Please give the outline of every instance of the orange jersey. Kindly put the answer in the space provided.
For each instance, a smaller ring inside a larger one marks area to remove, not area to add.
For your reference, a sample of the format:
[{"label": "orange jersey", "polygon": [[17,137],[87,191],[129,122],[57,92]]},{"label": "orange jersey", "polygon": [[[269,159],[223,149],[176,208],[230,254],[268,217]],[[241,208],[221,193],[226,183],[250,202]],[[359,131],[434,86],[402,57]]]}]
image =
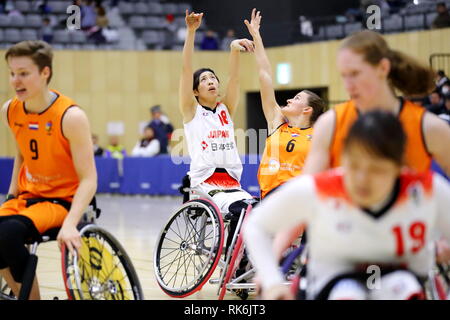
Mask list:
[{"label": "orange jersey", "polygon": [[[401,109],[398,116],[407,137],[406,151],[405,154],[406,165],[411,168],[419,172],[427,171],[431,166],[431,156],[427,150],[423,136],[422,124],[424,115],[426,110],[424,108],[409,101],[401,99]],[[358,116],[358,111],[353,101],[351,100],[345,103],[337,105],[334,110],[336,117],[334,132],[334,136],[330,145],[330,167],[332,168],[340,166],[340,159],[344,144],[344,141],[351,126]]]},{"label": "orange jersey", "polygon": [[24,103],[15,98],[11,102],[8,108],[8,123],[14,135],[23,158],[23,163],[20,169],[18,180],[19,193],[30,193],[33,197],[52,198],[58,198],[71,201],[79,185],[79,180],[72,159],[69,142],[64,136],[62,130],[62,120],[65,113],[68,109],[76,105],[75,102],[59,93],[54,91],[57,95],[56,100],[45,110],[38,114],[31,114],[26,111]]},{"label": "orange jersey", "polygon": [[309,151],[312,137],[313,129],[309,128],[303,129],[291,127],[285,122],[266,139],[266,145],[258,172],[258,181],[260,186],[262,198],[270,191],[292,178],[298,175],[302,172],[305,160]]}]

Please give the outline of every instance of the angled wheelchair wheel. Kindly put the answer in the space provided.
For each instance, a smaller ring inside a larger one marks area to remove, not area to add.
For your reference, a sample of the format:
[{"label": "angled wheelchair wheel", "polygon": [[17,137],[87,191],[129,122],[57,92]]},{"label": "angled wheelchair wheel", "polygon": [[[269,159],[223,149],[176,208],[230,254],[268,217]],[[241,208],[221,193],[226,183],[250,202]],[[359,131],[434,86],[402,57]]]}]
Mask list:
[{"label": "angled wheelchair wheel", "polygon": [[[244,242],[243,235],[241,231],[241,227],[244,221],[253,208],[249,204],[244,214],[238,223],[235,233],[233,241],[231,243],[231,255],[229,261],[227,256],[227,262],[229,262],[222,271],[221,281],[220,282],[219,295],[218,299],[223,300],[227,290],[227,285],[232,279],[235,274],[244,255]],[[237,294],[242,300],[246,300],[248,296],[248,292],[245,290],[238,289]]]},{"label": "angled wheelchair wheel", "polygon": [[74,300],[143,300],[142,290],[136,273],[131,261],[123,248],[117,240],[107,231],[93,224],[90,224],[85,226],[80,230],[82,245],[77,256],[72,256],[66,248],[63,248],[62,267],[64,281],[69,299]]},{"label": "angled wheelchair wheel", "polygon": [[[230,281],[238,268],[244,254],[244,249],[243,238],[242,234],[239,234],[238,239],[234,248],[228,267],[225,268],[224,272],[226,272],[219,293],[219,300],[223,300],[227,290],[227,285]],[[242,298],[240,299],[246,300],[247,297],[242,296],[242,297],[238,294]]]},{"label": "angled wheelchair wheel", "polygon": [[0,300],[17,300],[11,289],[4,278],[0,276]]},{"label": "angled wheelchair wheel", "polygon": [[163,229],[158,239],[154,254],[154,270],[157,281],[162,290],[170,296],[180,298],[190,295],[202,288],[214,271],[220,259],[224,238],[224,231],[223,220],[219,210],[211,201],[204,199],[196,199],[187,202],[173,214]]},{"label": "angled wheelchair wheel", "polygon": [[426,299],[433,300],[446,300],[450,299],[450,266],[446,265],[436,264],[433,270],[430,272],[428,280],[425,286],[425,295]]}]

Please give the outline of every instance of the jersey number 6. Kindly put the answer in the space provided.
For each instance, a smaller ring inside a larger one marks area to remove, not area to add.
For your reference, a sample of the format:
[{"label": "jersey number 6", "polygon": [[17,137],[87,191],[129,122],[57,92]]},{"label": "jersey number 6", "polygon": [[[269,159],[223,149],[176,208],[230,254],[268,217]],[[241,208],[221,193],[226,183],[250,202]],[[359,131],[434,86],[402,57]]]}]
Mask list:
[{"label": "jersey number 6", "polygon": [[291,139],[287,144],[286,149],[287,152],[292,152],[294,150],[295,146],[294,142],[296,142],[296,140],[295,139]]}]

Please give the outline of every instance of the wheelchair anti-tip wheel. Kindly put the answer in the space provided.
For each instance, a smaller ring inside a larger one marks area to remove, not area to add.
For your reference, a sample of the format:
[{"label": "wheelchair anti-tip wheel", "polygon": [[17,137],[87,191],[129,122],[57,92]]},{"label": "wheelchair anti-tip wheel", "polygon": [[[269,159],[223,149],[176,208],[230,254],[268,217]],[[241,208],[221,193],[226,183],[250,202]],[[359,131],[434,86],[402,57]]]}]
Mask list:
[{"label": "wheelchair anti-tip wheel", "polygon": [[62,265],[64,281],[69,299],[74,300],[142,300],[143,296],[141,287],[136,273],[131,261],[125,251],[117,240],[109,233],[105,230],[93,224],[89,224],[80,230],[82,245],[77,254],[73,256],[65,247],[63,248]]},{"label": "wheelchair anti-tip wheel", "polygon": [[203,285],[207,282],[217,265],[221,256],[224,239],[224,231],[223,220],[219,210],[211,201],[204,199],[196,199],[187,202],[173,214],[159,236],[154,255],[154,265],[155,275],[159,285],[166,294],[173,297],[183,298],[201,289]]}]

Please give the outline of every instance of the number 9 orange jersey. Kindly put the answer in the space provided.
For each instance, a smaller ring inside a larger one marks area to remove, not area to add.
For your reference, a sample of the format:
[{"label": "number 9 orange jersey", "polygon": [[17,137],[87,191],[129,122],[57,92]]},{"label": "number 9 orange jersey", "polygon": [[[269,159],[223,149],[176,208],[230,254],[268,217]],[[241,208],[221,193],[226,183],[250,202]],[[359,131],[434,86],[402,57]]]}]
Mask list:
[{"label": "number 9 orange jersey", "polygon": [[69,108],[76,106],[74,101],[58,92],[53,90],[58,97],[49,107],[39,114],[28,113],[25,108],[24,103],[15,98],[11,100],[8,109],[8,123],[14,135],[23,158],[23,163],[20,169],[18,180],[19,193],[30,193],[33,197],[44,198],[58,198],[71,201],[77,189],[79,181],[72,159],[69,142],[64,136],[62,130],[62,120],[65,113]]}]

